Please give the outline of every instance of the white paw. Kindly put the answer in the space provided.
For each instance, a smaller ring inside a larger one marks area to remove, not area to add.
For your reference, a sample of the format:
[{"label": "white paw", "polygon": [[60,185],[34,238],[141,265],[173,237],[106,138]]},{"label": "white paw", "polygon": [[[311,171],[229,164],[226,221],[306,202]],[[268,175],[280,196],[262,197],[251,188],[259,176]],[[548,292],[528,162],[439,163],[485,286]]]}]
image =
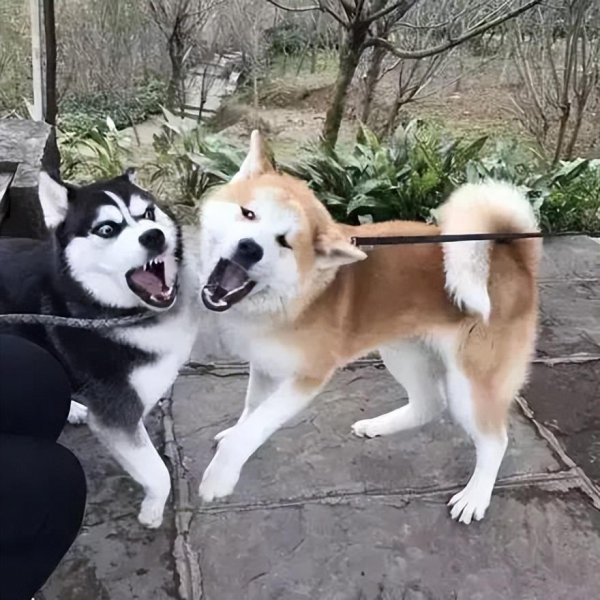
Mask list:
[{"label": "white paw", "polygon": [[71,400],[69,411],[67,419],[71,425],[79,425],[87,423],[88,417],[88,411],[87,407],[80,403]]},{"label": "white paw", "polygon": [[451,507],[451,518],[465,524],[470,524],[473,519],[478,521],[483,518],[491,500],[491,490],[490,486],[473,484],[469,483],[465,488],[453,496],[447,504]]},{"label": "white paw", "polygon": [[214,440],[218,442],[219,442],[233,430],[235,426],[234,426],[227,428],[219,432],[214,436]]},{"label": "white paw", "polygon": [[355,422],[352,426],[352,431],[356,436],[361,437],[372,438],[381,435],[380,431],[380,427],[374,422],[378,419],[366,419]]},{"label": "white paw", "polygon": [[203,501],[208,502],[231,495],[239,479],[240,472],[232,469],[222,468],[215,464],[213,460],[204,473],[199,489],[199,495]]},{"label": "white paw", "polygon": [[142,503],[140,512],[138,516],[138,521],[144,526],[151,529],[157,529],[162,523],[165,502],[155,499],[145,498]]}]

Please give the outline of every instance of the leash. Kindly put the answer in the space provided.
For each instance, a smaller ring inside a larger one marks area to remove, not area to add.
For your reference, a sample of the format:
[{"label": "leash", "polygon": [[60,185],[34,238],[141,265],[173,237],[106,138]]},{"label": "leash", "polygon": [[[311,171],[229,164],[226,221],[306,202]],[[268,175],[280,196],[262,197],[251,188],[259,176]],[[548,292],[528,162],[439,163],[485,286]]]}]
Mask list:
[{"label": "leash", "polygon": [[449,243],[467,241],[496,241],[505,243],[514,240],[534,238],[572,237],[579,236],[600,237],[600,232],[565,232],[553,233],[531,232],[525,232],[523,233],[498,233],[476,234],[449,234],[406,236],[383,236],[379,237],[359,236],[351,237],[351,243],[356,246],[371,246],[394,245]]},{"label": "leash", "polygon": [[103,319],[66,317],[46,314],[31,314],[27,313],[23,314],[0,314],[0,325],[4,324],[15,325],[35,325],[64,326],[95,331],[119,327],[135,325],[143,322],[155,316],[155,314],[150,312],[146,312],[138,314],[124,317],[107,318]]}]

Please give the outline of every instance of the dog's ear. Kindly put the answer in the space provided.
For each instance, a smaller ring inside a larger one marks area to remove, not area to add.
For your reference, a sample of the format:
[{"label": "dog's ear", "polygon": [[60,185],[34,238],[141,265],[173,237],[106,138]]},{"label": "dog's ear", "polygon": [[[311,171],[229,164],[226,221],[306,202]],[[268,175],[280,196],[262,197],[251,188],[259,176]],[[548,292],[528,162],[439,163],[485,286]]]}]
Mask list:
[{"label": "dog's ear", "polygon": [[127,180],[131,183],[133,184],[137,184],[137,173],[135,168],[133,167],[128,167],[125,171],[122,177]]},{"label": "dog's ear", "polygon": [[49,229],[53,229],[59,226],[65,219],[68,207],[68,189],[64,185],[53,178],[46,171],[40,171],[38,193],[41,206],[44,216],[45,224]]},{"label": "dog's ear", "polygon": [[318,234],[315,241],[316,263],[318,268],[323,269],[333,268],[363,260],[368,257],[365,253],[336,231]]},{"label": "dog's ear", "polygon": [[251,135],[249,151],[238,172],[233,177],[231,181],[238,181],[247,180],[270,172],[274,172],[273,164],[268,154],[265,143],[259,131],[255,129]]}]

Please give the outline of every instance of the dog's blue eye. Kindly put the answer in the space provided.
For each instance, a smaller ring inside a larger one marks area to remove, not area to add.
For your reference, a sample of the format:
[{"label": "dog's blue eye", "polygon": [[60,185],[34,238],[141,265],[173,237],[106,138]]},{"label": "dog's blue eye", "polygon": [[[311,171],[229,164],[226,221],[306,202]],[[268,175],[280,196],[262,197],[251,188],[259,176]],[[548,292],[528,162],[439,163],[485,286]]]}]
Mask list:
[{"label": "dog's blue eye", "polygon": [[108,222],[100,224],[93,229],[93,233],[98,236],[104,238],[110,238],[115,236],[118,232],[118,226],[114,223]]},{"label": "dog's blue eye", "polygon": [[142,218],[148,220],[155,221],[155,208],[153,207],[148,207],[144,213]]}]

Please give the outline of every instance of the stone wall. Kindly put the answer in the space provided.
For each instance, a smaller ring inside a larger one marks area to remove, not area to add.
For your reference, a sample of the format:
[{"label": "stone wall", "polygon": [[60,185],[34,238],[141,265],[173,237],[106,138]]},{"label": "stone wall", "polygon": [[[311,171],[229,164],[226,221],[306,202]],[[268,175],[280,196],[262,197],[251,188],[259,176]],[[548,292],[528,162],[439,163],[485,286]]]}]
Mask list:
[{"label": "stone wall", "polygon": [[0,223],[0,236],[25,237],[42,237],[46,230],[37,192],[39,172],[42,169],[55,173],[59,171],[59,156],[54,129],[45,123],[26,120],[8,119],[0,121],[0,162],[17,162],[18,166],[15,177],[9,189],[5,216]]}]

